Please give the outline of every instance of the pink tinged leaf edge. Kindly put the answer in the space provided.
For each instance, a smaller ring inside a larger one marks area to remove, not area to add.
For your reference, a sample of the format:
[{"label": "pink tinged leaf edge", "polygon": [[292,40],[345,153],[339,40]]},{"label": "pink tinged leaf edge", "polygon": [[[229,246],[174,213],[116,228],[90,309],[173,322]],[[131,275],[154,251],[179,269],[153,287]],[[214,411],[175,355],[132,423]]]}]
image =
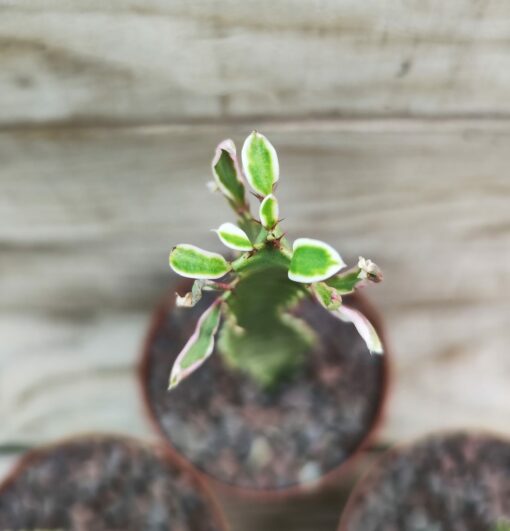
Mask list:
[{"label": "pink tinged leaf edge", "polygon": [[[320,289],[318,283],[311,283],[313,284],[308,284],[308,288],[309,292],[314,300],[323,307],[331,311],[338,309],[336,307],[333,309],[326,304],[324,302],[318,290]],[[338,306],[342,304],[342,299],[341,295],[337,293],[335,289],[327,287],[326,289],[330,288],[331,298],[331,303],[329,304],[334,304]]]},{"label": "pink tinged leaf edge", "polygon": [[198,338],[202,324],[219,304],[221,304],[221,298],[217,298],[211,305],[201,316],[197,323],[194,331],[177,357],[173,365],[170,377],[169,390],[175,388],[180,382],[186,378],[205,362],[213,352],[215,343],[215,335],[217,332],[221,319],[219,318],[211,336],[211,338],[206,352],[202,358],[182,371],[179,364],[186,356],[189,351]]},{"label": "pink tinged leaf edge", "polygon": [[237,157],[237,150],[234,141],[231,139],[225,139],[217,145],[211,164],[211,169],[217,186],[225,195],[231,199],[234,199],[231,193],[228,189],[224,188],[220,180],[216,176],[215,167],[219,161],[223,150],[224,151],[228,152],[233,161],[238,181],[244,184],[243,173]]},{"label": "pink tinged leaf edge", "polygon": [[372,323],[360,312],[352,308],[343,305],[331,313],[344,322],[348,322],[353,324],[358,332],[365,342],[370,352],[377,354],[383,354],[383,348],[382,343]]}]

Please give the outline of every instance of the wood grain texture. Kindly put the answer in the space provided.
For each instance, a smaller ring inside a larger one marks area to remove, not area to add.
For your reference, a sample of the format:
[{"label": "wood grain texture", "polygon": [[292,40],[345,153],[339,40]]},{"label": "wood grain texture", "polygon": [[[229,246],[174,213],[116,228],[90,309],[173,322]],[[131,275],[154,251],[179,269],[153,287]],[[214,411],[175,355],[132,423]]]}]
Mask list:
[{"label": "wood grain texture", "polygon": [[[361,254],[377,261],[385,270],[385,282],[369,294],[385,315],[392,354],[394,383],[380,440],[392,443],[444,428],[485,428],[510,434],[510,327],[510,120],[509,3],[503,0],[347,1],[261,0],[255,3],[232,0],[81,0],[0,0],[0,427],[0,480],[13,462],[18,444],[37,444],[84,431],[121,432],[152,440],[155,436],[143,414],[134,371],[152,309],[175,282],[166,264],[169,247],[182,241],[222,250],[211,228],[233,218],[220,197],[208,195],[209,161],[216,142],[231,134],[239,143],[253,126],[269,135],[280,153],[282,176],[278,192],[289,236],[321,237],[336,246],[349,262]],[[218,493],[234,531],[333,531],[352,478],[303,499],[257,504]]]},{"label": "wood grain texture", "polygon": [[376,116],[409,115],[509,116],[510,110],[509,3],[504,0],[437,0],[400,2],[323,0],[316,2],[290,0],[257,2],[164,0],[84,0],[76,4],[67,0],[0,0],[0,124],[4,127],[30,123],[144,123],[228,119],[250,116],[291,117],[346,115]]},{"label": "wood grain texture", "polygon": [[[215,143],[229,133],[241,140],[247,130],[214,128],[93,129],[69,135],[66,131],[11,132],[0,135],[1,182],[0,211],[0,327],[3,343],[0,352],[0,442],[38,442],[77,431],[103,429],[147,436],[150,432],[141,414],[133,370],[153,305],[174,282],[167,265],[167,250],[180,241],[222,250],[211,228],[232,217],[220,197],[207,194],[208,164]],[[394,387],[383,437],[390,442],[436,429],[458,426],[485,427],[509,432],[508,361],[510,294],[510,224],[508,164],[510,131],[499,127],[483,132],[473,128],[461,132],[445,127],[409,128],[397,123],[383,132],[356,124],[322,130],[269,126],[264,128],[280,152],[282,175],[278,191],[289,236],[321,237],[337,247],[350,262],[361,253],[378,261],[386,273],[385,283],[369,291],[386,318],[394,359]]]}]

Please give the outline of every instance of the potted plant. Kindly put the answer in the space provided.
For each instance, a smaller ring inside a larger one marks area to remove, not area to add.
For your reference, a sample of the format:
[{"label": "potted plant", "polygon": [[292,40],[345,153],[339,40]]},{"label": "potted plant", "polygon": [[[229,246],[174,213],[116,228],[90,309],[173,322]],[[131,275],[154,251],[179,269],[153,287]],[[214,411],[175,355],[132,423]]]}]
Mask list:
[{"label": "potted plant", "polygon": [[[213,187],[223,194],[237,216],[237,224],[224,223],[215,231],[221,241],[236,256],[230,259],[186,243],[175,246],[169,254],[170,268],[188,280],[179,286],[177,298],[165,301],[157,311],[144,349],[140,377],[150,416],[171,447],[212,478],[248,491],[286,490],[315,483],[344,463],[364,444],[379,419],[386,387],[387,370],[378,316],[365,298],[353,294],[357,287],[382,280],[381,270],[371,261],[360,257],[355,267],[348,268],[337,251],[323,241],[299,237],[291,246],[282,228],[279,205],[275,191],[279,176],[279,164],[275,149],[266,137],[255,131],[243,142],[241,171],[231,139],[218,144],[212,163]],[[258,202],[256,216],[252,215],[247,195],[247,185]]]},{"label": "potted plant", "polygon": [[0,487],[0,530],[39,529],[105,531],[109,530],[136,531],[220,531],[226,529],[223,518],[201,481],[190,467],[171,458],[163,448],[146,445],[129,438],[104,436],[78,437],[32,451],[25,455]]},{"label": "potted plant", "polygon": [[385,454],[359,483],[350,498],[341,520],[339,531],[500,531],[510,528],[510,442],[496,436],[482,433],[456,432],[432,435],[415,443],[391,450]]}]

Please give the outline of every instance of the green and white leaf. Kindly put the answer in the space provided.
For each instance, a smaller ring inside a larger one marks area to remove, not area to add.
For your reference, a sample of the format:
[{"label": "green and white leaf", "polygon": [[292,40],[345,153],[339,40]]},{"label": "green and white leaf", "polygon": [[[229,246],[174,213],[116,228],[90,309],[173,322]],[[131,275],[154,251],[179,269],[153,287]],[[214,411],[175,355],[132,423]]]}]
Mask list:
[{"label": "green and white leaf", "polygon": [[384,353],[382,343],[375,329],[368,319],[363,314],[356,310],[342,305],[332,313],[343,321],[353,323],[358,332],[365,342],[370,352],[380,354]]},{"label": "green and white leaf", "polygon": [[241,173],[237,159],[235,144],[230,138],[220,143],[217,147],[212,162],[212,172],[217,186],[225,196],[235,204],[240,205],[244,204],[245,200],[245,188],[241,178]]},{"label": "green and white leaf", "polygon": [[219,325],[221,314],[221,309],[220,300],[218,299],[203,313],[198,322],[194,332],[176,359],[172,368],[169,384],[169,389],[173,389],[185,378],[197,369],[212,353],[214,349],[214,337],[217,331]]},{"label": "green and white leaf", "polygon": [[359,274],[361,270],[357,267],[354,267],[343,273],[337,275],[330,278],[325,281],[327,285],[333,288],[341,295],[352,293],[355,289],[362,281]]},{"label": "green and white leaf", "polygon": [[176,297],[176,307],[193,307],[199,302],[202,297],[202,291],[206,285],[207,281],[203,279],[198,279],[194,281],[191,291],[186,293],[184,296],[180,296],[177,292]]},{"label": "green and white leaf", "polygon": [[298,238],[293,245],[293,252],[288,275],[291,280],[298,282],[307,283],[320,282],[334,275],[346,265],[336,250],[329,245],[321,241],[307,238]]},{"label": "green and white leaf", "polygon": [[382,281],[382,273],[380,269],[375,263],[370,260],[359,257],[358,265],[344,272],[330,278],[326,280],[326,284],[331,287],[336,289],[338,293],[342,295],[351,293],[358,287],[369,281],[376,283]]},{"label": "green and white leaf", "polygon": [[245,175],[250,185],[257,194],[265,197],[271,193],[275,184],[279,178],[279,164],[277,154],[273,146],[265,136],[255,131],[246,138],[242,150],[242,162]]},{"label": "green and white leaf", "polygon": [[278,203],[276,197],[272,194],[266,196],[260,205],[259,214],[260,220],[264,228],[270,230],[274,228],[278,222],[279,216],[279,208]]},{"label": "green and white leaf", "polygon": [[244,231],[233,223],[224,223],[215,231],[223,244],[231,249],[239,251],[250,251],[253,249],[253,245]]},{"label": "green and white leaf", "polygon": [[221,277],[230,271],[231,267],[229,263],[219,254],[206,251],[190,244],[179,244],[170,252],[169,259],[170,266],[175,272],[184,277],[198,279],[216,279]]},{"label": "green and white leaf", "polygon": [[341,297],[335,289],[322,282],[312,284],[312,290],[315,297],[319,302],[323,306],[327,309],[331,311],[338,309],[342,303]]}]

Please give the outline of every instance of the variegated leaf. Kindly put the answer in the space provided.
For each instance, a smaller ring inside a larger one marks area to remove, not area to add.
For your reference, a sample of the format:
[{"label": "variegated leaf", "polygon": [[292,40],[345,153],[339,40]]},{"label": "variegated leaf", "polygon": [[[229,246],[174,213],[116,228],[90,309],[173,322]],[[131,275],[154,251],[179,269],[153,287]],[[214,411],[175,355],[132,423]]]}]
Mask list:
[{"label": "variegated leaf", "polygon": [[241,178],[241,172],[237,160],[235,144],[232,140],[228,139],[219,144],[216,149],[212,162],[212,171],[217,186],[225,196],[235,204],[240,205],[244,204],[245,200],[245,188]]},{"label": "variegated leaf", "polygon": [[312,289],[316,299],[317,299],[322,306],[331,311],[335,310],[340,307],[342,301],[341,297],[334,288],[329,287],[326,283],[321,282],[312,284]]},{"label": "variegated leaf", "polygon": [[360,271],[358,267],[355,267],[343,273],[334,276],[330,278],[325,281],[327,285],[337,290],[338,293],[342,295],[351,293],[355,290],[356,286],[362,282],[362,280],[359,275]]},{"label": "variegated leaf", "polygon": [[308,283],[318,282],[326,279],[337,273],[341,268],[345,267],[345,263],[336,250],[329,245],[321,241],[307,238],[296,239],[293,245],[293,254],[288,275],[290,279],[297,282]]},{"label": "variegated leaf", "polygon": [[275,149],[266,137],[255,131],[245,140],[242,151],[242,162],[245,175],[250,185],[256,193],[264,197],[272,193],[274,185],[279,180],[279,167],[278,158]]},{"label": "variegated leaf", "polygon": [[270,230],[274,228],[278,222],[279,214],[279,208],[278,203],[276,198],[272,193],[264,198],[260,205],[259,214],[260,220],[264,228]]},{"label": "variegated leaf", "polygon": [[184,277],[198,279],[216,279],[221,277],[230,271],[230,265],[222,256],[216,253],[209,252],[192,245],[186,244],[179,244],[171,252],[169,256],[169,263],[171,267],[175,272]]},{"label": "variegated leaf", "polygon": [[219,238],[224,245],[231,249],[241,251],[249,251],[253,249],[253,246],[245,232],[240,228],[232,223],[223,223],[215,232],[217,233]]},{"label": "variegated leaf", "polygon": [[194,332],[176,359],[172,368],[169,384],[169,389],[173,389],[185,378],[197,369],[212,354],[214,347],[214,337],[217,331],[219,325],[221,314],[221,308],[220,301],[216,300],[201,316]]},{"label": "variegated leaf", "polygon": [[382,281],[382,273],[380,269],[375,263],[370,260],[359,257],[358,265],[344,272],[334,276],[326,280],[327,285],[336,289],[340,295],[351,293],[358,287],[368,281],[377,283]]},{"label": "variegated leaf", "polygon": [[370,352],[380,354],[384,353],[382,343],[375,329],[368,319],[363,314],[356,310],[342,305],[332,313],[343,321],[353,323],[358,332],[365,342]]}]

